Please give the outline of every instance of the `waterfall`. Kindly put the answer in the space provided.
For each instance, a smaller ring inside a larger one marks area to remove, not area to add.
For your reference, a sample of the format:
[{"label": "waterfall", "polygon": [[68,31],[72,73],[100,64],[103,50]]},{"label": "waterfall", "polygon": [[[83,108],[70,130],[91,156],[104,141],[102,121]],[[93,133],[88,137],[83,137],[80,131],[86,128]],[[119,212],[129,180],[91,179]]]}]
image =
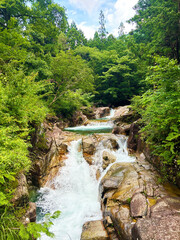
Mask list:
[{"label": "waterfall", "polygon": [[[110,164],[104,171],[102,165],[103,160],[102,155],[104,150],[108,151],[116,157],[116,162],[131,162],[135,161],[135,158],[129,156],[127,149],[127,137],[122,135],[117,137],[116,136],[119,147],[118,150],[114,150],[104,147],[102,140],[97,146],[93,161],[94,165],[89,165],[83,157],[82,149],[80,151],[81,140],[73,141],[72,140],[67,158],[65,162],[65,166],[60,169],[58,174],[50,184],[53,188],[47,186],[39,190],[39,197],[36,203],[39,210],[39,222],[43,221],[43,216],[47,213],[52,213],[58,210],[62,212],[58,219],[53,220],[53,225],[49,230],[55,234],[55,240],[80,240],[83,224],[88,221],[99,220],[103,219],[100,207],[99,194],[99,183],[103,177],[114,163]],[[94,128],[97,132],[99,128],[106,127],[112,127],[112,123],[108,121],[109,122],[92,122],[87,126],[81,126],[77,128]],[[101,176],[99,180],[96,179],[96,173],[98,168],[101,172]],[[42,235],[41,240],[51,240],[46,235]],[[106,137],[111,135],[105,135]]]},{"label": "waterfall", "polygon": [[[55,235],[55,240],[79,240],[81,235],[82,229],[83,224],[87,221],[98,220],[102,218],[102,215],[100,209],[100,203],[98,197],[98,183],[96,179],[96,169],[92,166],[91,168],[83,157],[81,152],[78,151],[79,145],[81,144],[80,140],[72,142],[69,148],[69,154],[64,167],[60,168],[60,173],[52,182],[54,189],[47,187],[41,188],[39,192],[40,196],[37,202],[37,207],[39,207],[42,214],[48,213],[52,213],[58,210],[62,211],[60,217],[54,220],[54,224],[50,229]],[[44,235],[40,238],[43,240],[52,239]]]}]

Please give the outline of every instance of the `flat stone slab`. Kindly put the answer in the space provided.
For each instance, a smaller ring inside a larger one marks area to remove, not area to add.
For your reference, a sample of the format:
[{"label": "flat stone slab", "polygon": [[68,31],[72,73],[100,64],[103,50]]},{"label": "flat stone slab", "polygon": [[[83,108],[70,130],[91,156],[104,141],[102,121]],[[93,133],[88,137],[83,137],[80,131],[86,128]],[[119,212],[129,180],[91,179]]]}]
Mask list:
[{"label": "flat stone slab", "polygon": [[99,221],[94,221],[86,222],[83,226],[83,228],[81,236],[81,240],[109,240],[108,234],[107,233],[101,220],[97,220]]}]

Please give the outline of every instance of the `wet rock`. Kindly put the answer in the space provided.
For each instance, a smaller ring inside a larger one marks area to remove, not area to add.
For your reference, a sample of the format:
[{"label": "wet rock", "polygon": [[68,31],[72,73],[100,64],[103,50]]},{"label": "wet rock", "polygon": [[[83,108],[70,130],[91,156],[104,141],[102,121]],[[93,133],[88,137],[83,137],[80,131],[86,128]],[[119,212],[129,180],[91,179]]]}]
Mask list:
[{"label": "wet rock", "polygon": [[61,143],[58,149],[59,154],[66,154],[68,151],[68,144],[65,142],[61,142]]},{"label": "wet rock", "polygon": [[106,179],[106,178],[101,181],[101,185],[104,191],[105,190],[117,189],[119,185],[120,181],[121,180],[117,177],[112,177],[108,179]]},{"label": "wet rock", "polygon": [[61,120],[60,120],[55,124],[56,126],[57,127],[62,130],[67,127],[69,126],[69,122],[67,120],[66,122]]},{"label": "wet rock", "polygon": [[29,199],[29,195],[27,182],[26,177],[23,173],[20,173],[18,177],[17,176],[18,185],[14,193],[13,199],[11,200],[14,205],[19,206],[23,206],[28,203]]},{"label": "wet rock", "polygon": [[134,195],[132,198],[130,205],[131,216],[134,217],[141,217],[146,216],[148,207],[146,198],[143,194],[139,193],[135,194]]},{"label": "wet rock", "polygon": [[121,106],[116,109],[113,119],[114,118],[115,119],[119,119],[120,117],[125,116],[129,113],[129,106],[122,106],[124,107]]},{"label": "wet rock", "polygon": [[131,238],[131,230],[133,226],[131,217],[130,216],[130,210],[128,205],[121,205],[119,208],[115,207],[111,209],[111,218],[115,229],[118,234],[120,240],[121,239],[130,240]]},{"label": "wet rock", "polygon": [[70,124],[70,126],[74,126],[81,125],[85,124],[88,120],[86,116],[80,111],[76,111],[73,115],[72,120]]},{"label": "wet rock", "polygon": [[137,173],[132,166],[133,165],[130,165],[125,168],[124,169],[123,175],[123,179],[116,192],[113,194],[112,199],[117,200],[121,202],[125,202],[129,201],[130,197],[131,199],[132,197],[135,192],[139,187],[138,179],[138,175]]},{"label": "wet rock", "polygon": [[106,138],[102,141],[103,145],[105,148],[114,149],[118,149],[119,147],[119,145],[117,141],[117,138],[111,134],[110,136]]},{"label": "wet rock", "polygon": [[92,154],[84,153],[83,152],[83,156],[89,165],[93,165],[94,164],[94,160],[92,156]]},{"label": "wet rock", "polygon": [[116,161],[116,157],[112,154],[109,152],[105,150],[104,152],[103,150],[103,156],[102,154],[103,160],[103,169],[104,169],[110,164]]},{"label": "wet rock", "polygon": [[158,217],[154,218],[138,219],[132,230],[132,239],[135,240],[139,239],[140,240],[164,240],[162,239],[171,240],[179,240],[180,238],[180,215],[170,215],[168,216]]},{"label": "wet rock", "polygon": [[108,107],[100,107],[96,109],[95,112],[96,119],[105,117],[110,114],[110,108]]},{"label": "wet rock", "polygon": [[131,110],[130,110],[129,106],[122,106],[124,107],[119,107],[116,111],[113,118],[114,119],[114,123],[117,123],[115,124],[119,126],[123,123],[127,123],[130,124],[135,121],[139,119],[140,117],[137,113]]},{"label": "wet rock", "polygon": [[125,125],[121,124],[121,126],[115,126],[112,131],[113,134],[118,134],[129,135],[130,130],[130,126],[132,125],[129,124]]},{"label": "wet rock", "polygon": [[45,136],[48,146],[52,148],[52,146],[54,143],[55,147],[60,145],[62,141],[61,140],[62,130],[55,125],[53,128],[47,130],[45,134]]},{"label": "wet rock", "polygon": [[98,180],[100,178],[101,174],[100,170],[98,169],[97,168],[96,175],[96,179]]},{"label": "wet rock", "polygon": [[100,221],[94,221],[86,222],[83,226],[83,228],[81,236],[81,240],[109,240],[108,234],[107,233],[103,225],[102,221],[98,220]]},{"label": "wet rock", "polygon": [[113,134],[124,134],[124,129],[122,127],[116,126],[115,126],[112,131]]},{"label": "wet rock", "polygon": [[138,136],[139,129],[139,125],[135,123],[132,123],[130,129],[130,134],[128,139],[127,146],[128,148],[135,151],[137,150]]},{"label": "wet rock", "polygon": [[84,139],[83,137],[82,144],[83,153],[87,153],[88,154],[93,155],[95,151],[95,142],[93,138],[91,137],[85,137]]}]

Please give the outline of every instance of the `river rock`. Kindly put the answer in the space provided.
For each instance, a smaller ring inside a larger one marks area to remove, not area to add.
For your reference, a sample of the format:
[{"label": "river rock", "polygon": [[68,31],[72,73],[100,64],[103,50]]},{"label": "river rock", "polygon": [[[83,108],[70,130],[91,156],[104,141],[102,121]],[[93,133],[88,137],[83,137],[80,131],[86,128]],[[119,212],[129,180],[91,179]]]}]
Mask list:
[{"label": "river rock", "polygon": [[[128,164],[123,166],[123,163],[122,166],[122,170],[116,172],[115,175],[120,175],[118,176],[122,178],[122,181],[117,190],[113,195],[112,198],[113,199],[117,201],[117,200],[121,202],[125,202],[129,201],[130,197],[131,199],[132,197],[135,192],[139,187],[138,176],[137,172],[135,171],[132,164]],[[121,175],[122,173],[122,177]]]},{"label": "river rock", "polygon": [[180,238],[180,216],[179,214],[177,215],[172,215],[160,217],[153,218],[139,219],[137,221],[132,230],[132,239],[135,240],[139,239],[140,240],[165,240],[163,239],[170,240],[179,240]]},{"label": "river rock", "polygon": [[96,119],[102,118],[105,117],[110,114],[110,108],[108,107],[100,107],[96,109],[95,112]]},{"label": "river rock", "polygon": [[121,126],[123,122],[124,123],[130,124],[139,119],[140,117],[137,113],[131,110],[129,106],[125,106],[123,107],[119,107],[116,111],[113,118],[114,119],[114,123],[119,126]]},{"label": "river rock", "polygon": [[108,165],[116,161],[116,157],[111,153],[105,150],[104,152],[103,150],[103,156],[102,154],[103,160],[103,169],[107,168]]},{"label": "river rock", "polygon": [[83,226],[83,228],[81,236],[81,240],[109,240],[108,234],[107,233],[103,225],[102,221],[98,220],[100,221],[94,221],[86,222]]},{"label": "river rock", "polygon": [[121,106],[119,107],[115,110],[115,113],[113,119],[117,119],[128,114],[129,112],[129,106],[122,106],[124,107]]},{"label": "river rock", "polygon": [[119,147],[119,145],[117,141],[118,141],[116,137],[112,134],[111,135],[105,138],[104,138],[102,142],[104,147],[110,149],[118,149]]},{"label": "river rock", "polygon": [[29,199],[29,195],[27,182],[26,177],[23,173],[20,173],[17,178],[18,184],[18,185],[14,193],[13,199],[11,200],[14,205],[19,206],[23,206],[28,203]]},{"label": "river rock", "polygon": [[76,111],[73,115],[72,120],[70,124],[70,126],[74,126],[81,125],[85,124],[88,120],[86,116],[80,111]]},{"label": "river rock", "polygon": [[117,189],[119,185],[120,181],[121,180],[117,177],[111,177],[106,179],[105,177],[101,182],[101,185],[104,191],[113,189]]},{"label": "river rock", "polygon": [[122,205],[119,207],[115,207],[111,209],[111,218],[115,229],[118,234],[119,238],[117,239],[122,239],[131,240],[131,230],[133,226],[131,217],[130,216],[130,210],[128,205]]},{"label": "river rock", "polygon": [[129,135],[131,124],[124,124],[126,125],[121,124],[121,126],[115,126],[112,131],[113,134],[118,134]]},{"label": "river rock", "polygon": [[135,194],[134,194],[131,201],[130,206],[131,216],[134,217],[141,217],[146,215],[147,213],[147,211],[148,207],[146,198],[143,194],[139,193]]},{"label": "river rock", "polygon": [[91,137],[84,137],[82,141],[82,145],[83,153],[87,153],[88,154],[93,155],[95,151],[95,140]]}]

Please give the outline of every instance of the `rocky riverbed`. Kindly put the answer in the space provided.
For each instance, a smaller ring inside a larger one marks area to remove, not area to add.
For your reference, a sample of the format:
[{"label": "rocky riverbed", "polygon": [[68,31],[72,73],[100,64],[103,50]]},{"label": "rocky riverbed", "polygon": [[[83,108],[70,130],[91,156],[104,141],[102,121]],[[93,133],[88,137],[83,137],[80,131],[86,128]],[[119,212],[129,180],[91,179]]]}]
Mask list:
[{"label": "rocky riverbed", "polygon": [[[147,151],[143,151],[142,144],[138,145],[137,136],[138,131],[136,123],[139,117],[131,111],[128,106],[124,107],[120,107],[116,110],[111,123],[113,127],[112,133],[95,133],[91,135],[82,135],[71,132],[63,131],[67,125],[57,119],[53,119],[44,123],[41,127],[39,136],[44,135],[43,139],[40,137],[36,140],[39,145],[37,153],[37,158],[30,173],[29,181],[39,187],[47,186],[51,188],[55,188],[53,181],[60,173],[60,169],[65,165],[68,154],[68,149],[70,144],[74,140],[82,139],[82,143],[79,146],[79,151],[82,151],[82,155],[89,165],[96,168],[96,178],[99,183],[99,192],[102,214],[103,218],[95,221],[89,221],[84,224],[82,229],[81,240],[104,240],[108,239],[113,240],[119,239],[150,240],[180,240],[180,190],[174,187],[161,184],[161,177],[154,167],[147,161],[148,157]],[[118,142],[120,136],[129,136],[128,143],[128,151],[134,160],[128,162],[118,161],[118,152],[121,148]],[[87,117],[81,113],[76,116],[74,122],[86,126],[92,123]],[[90,115],[98,117],[104,117],[110,113],[109,108],[100,108]],[[104,148],[97,157],[99,147]],[[33,206],[33,221],[34,219],[34,204]],[[94,160],[100,158],[99,162]],[[93,125],[97,122],[93,120]],[[102,121],[97,121],[98,125]]]}]

